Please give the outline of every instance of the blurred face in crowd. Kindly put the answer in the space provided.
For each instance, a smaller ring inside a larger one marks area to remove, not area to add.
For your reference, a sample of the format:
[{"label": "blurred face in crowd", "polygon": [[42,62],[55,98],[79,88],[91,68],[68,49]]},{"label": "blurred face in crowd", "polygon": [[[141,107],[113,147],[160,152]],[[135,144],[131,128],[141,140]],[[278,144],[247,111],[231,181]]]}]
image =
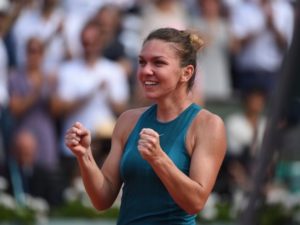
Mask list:
[{"label": "blurred face in crowd", "polygon": [[120,9],[116,6],[105,6],[97,13],[96,17],[95,17],[98,22],[102,28],[110,31],[113,33],[115,33],[119,28],[121,22],[120,21],[121,14]]},{"label": "blurred face in crowd", "polygon": [[265,102],[265,97],[263,93],[258,92],[254,92],[250,94],[249,94],[246,99],[246,105],[247,111],[252,113],[259,114],[264,110]]},{"label": "blurred face in crowd", "polygon": [[155,0],[155,3],[159,8],[164,9],[168,9],[173,6],[174,3],[176,3],[175,0]]},{"label": "blurred face in crowd", "polygon": [[27,131],[21,131],[16,135],[15,142],[15,150],[16,157],[20,165],[25,166],[29,166],[33,165],[35,160],[37,148],[37,142],[35,137],[31,132]]},{"label": "blurred face in crowd", "polygon": [[26,53],[27,55],[27,68],[30,69],[39,69],[42,64],[44,50],[44,46],[41,40],[40,40],[36,38],[32,38],[28,40],[27,45]]},{"label": "blurred face in crowd", "polygon": [[214,16],[219,14],[220,8],[220,4],[219,0],[199,0],[200,5],[203,13],[204,15],[209,17],[210,16]]},{"label": "blurred face in crowd", "polygon": [[98,57],[101,51],[102,47],[102,38],[100,32],[101,32],[100,28],[99,28],[94,25],[89,25],[83,30],[81,38],[83,48],[84,52],[84,56],[86,59]]},{"label": "blurred face in crowd", "polygon": [[180,66],[180,61],[179,57],[176,53],[175,48],[175,44],[166,42],[161,40],[155,39],[148,41],[144,44],[139,57],[139,67],[137,72],[138,78],[142,86],[145,91],[146,97],[150,99],[155,99],[172,94],[177,88],[180,84],[180,78],[183,70]]},{"label": "blurred face in crowd", "polygon": [[57,4],[57,0],[43,0],[43,8],[46,9],[50,9],[55,8]]}]

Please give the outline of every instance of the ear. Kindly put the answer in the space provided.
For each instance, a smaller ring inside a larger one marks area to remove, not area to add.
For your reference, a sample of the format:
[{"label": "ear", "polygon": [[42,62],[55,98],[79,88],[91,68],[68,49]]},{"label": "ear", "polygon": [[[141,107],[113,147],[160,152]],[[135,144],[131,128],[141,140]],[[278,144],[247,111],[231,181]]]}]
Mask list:
[{"label": "ear", "polygon": [[189,66],[184,67],[182,72],[181,79],[182,82],[188,82],[189,80],[192,76],[194,72],[194,66],[192,65],[187,65]]}]

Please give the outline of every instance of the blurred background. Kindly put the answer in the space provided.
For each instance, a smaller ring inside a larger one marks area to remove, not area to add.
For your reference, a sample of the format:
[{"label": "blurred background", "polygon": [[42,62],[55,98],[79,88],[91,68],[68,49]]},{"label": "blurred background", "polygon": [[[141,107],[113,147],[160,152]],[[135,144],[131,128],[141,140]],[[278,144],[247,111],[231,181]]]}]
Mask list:
[{"label": "blurred background", "polygon": [[201,34],[206,44],[198,58],[197,76],[193,92],[194,101],[221,116],[226,124],[228,143],[227,153],[214,189],[204,209],[197,217],[198,224],[300,225],[300,104],[299,25],[299,5],[298,0],[111,0],[0,0],[0,224],[73,224],[115,224],[118,213],[119,197],[111,209],[104,212],[95,212],[85,192],[79,173],[76,160],[64,145],[63,140],[66,129],[76,121],[81,121],[92,133],[93,153],[100,167],[109,151],[111,134],[117,117],[126,109],[152,104],[144,99],[135,75],[138,63],[138,55],[145,36],[154,29],[161,27],[172,27],[180,29],[189,29]]}]

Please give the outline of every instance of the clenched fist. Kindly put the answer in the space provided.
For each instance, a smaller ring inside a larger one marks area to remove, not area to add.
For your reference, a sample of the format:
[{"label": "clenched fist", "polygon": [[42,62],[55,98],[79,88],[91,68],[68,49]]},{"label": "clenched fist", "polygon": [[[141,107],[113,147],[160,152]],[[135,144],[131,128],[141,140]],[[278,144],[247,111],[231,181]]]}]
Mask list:
[{"label": "clenched fist", "polygon": [[71,128],[67,130],[65,137],[65,143],[68,148],[74,153],[76,157],[84,156],[90,148],[91,142],[91,137],[90,133],[81,123],[77,122],[71,127]]},{"label": "clenched fist", "polygon": [[140,138],[138,142],[138,149],[142,157],[150,163],[154,160],[160,157],[164,154],[163,150],[161,149],[160,142],[159,138],[160,136],[157,132],[152,129],[148,128],[145,128],[141,130],[140,134]]}]

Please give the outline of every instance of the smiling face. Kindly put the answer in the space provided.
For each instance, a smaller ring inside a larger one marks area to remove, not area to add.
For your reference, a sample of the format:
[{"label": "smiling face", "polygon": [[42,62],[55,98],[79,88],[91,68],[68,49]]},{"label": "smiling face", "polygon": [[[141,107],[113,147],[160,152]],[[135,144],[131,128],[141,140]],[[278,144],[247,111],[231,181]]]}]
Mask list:
[{"label": "smiling face", "polygon": [[175,44],[166,42],[161,40],[154,39],[146,42],[143,46],[139,58],[139,67],[137,72],[138,78],[145,92],[146,97],[153,100],[157,99],[174,94],[175,95],[177,90],[184,90],[186,93],[187,85],[187,81],[185,74],[189,73],[190,68],[180,66],[180,59],[176,53]]}]

